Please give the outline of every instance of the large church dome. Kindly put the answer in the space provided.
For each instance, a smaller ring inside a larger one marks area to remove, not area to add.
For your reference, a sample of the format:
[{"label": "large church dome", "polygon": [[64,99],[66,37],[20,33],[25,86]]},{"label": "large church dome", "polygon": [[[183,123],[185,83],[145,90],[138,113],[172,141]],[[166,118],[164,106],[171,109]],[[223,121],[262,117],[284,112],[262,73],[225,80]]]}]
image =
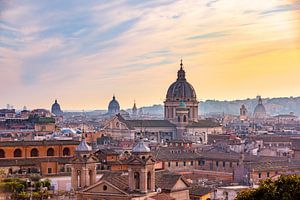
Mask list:
[{"label": "large church dome", "polygon": [[193,87],[190,83],[188,83],[185,77],[185,72],[183,69],[183,65],[181,60],[180,69],[177,74],[177,80],[173,83],[172,83],[167,92],[166,98],[167,100],[178,101],[183,100],[187,101],[191,101],[196,100],[196,95],[195,91]]},{"label": "large church dome", "polygon": [[120,107],[118,102],[115,97],[114,95],[113,98],[110,102],[108,108],[108,113],[112,114],[116,114],[120,112]]},{"label": "large church dome", "polygon": [[266,110],[262,102],[262,100],[260,96],[258,96],[258,103],[254,110],[253,116],[255,117],[253,118],[265,118],[267,115]]}]

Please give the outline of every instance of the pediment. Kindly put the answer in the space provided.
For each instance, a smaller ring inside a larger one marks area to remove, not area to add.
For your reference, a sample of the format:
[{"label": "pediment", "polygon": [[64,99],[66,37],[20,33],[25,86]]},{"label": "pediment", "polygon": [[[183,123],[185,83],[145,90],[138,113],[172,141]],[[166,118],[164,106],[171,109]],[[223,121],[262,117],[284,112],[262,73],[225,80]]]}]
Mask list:
[{"label": "pediment", "polygon": [[84,162],[84,159],[81,157],[75,156],[77,157],[75,157],[70,161],[73,163],[80,163]]},{"label": "pediment", "polygon": [[74,163],[93,163],[98,162],[98,158],[95,156],[91,154],[89,157],[85,158],[78,156],[74,156],[76,157],[72,158],[71,162]]},{"label": "pediment", "polygon": [[177,190],[186,189],[190,186],[181,178],[179,179],[178,180],[171,190]]},{"label": "pediment", "polygon": [[105,194],[124,195],[128,196],[128,193],[127,193],[119,188],[118,188],[105,180],[100,180],[99,182],[83,190],[83,192],[90,193],[95,193],[100,194],[98,193]]},{"label": "pediment", "polygon": [[135,165],[143,165],[154,164],[156,161],[152,158],[154,157],[150,157],[146,159],[141,159],[141,158],[137,156],[138,157],[131,157],[131,159],[129,159],[128,164]]},{"label": "pediment", "polygon": [[[114,128],[112,129],[128,130],[130,130],[128,126],[127,127],[126,123],[124,123],[118,119],[118,116],[114,116],[113,118],[108,121],[104,124],[104,129],[111,129],[112,126]],[[116,124],[119,123],[119,127],[116,127]]]}]

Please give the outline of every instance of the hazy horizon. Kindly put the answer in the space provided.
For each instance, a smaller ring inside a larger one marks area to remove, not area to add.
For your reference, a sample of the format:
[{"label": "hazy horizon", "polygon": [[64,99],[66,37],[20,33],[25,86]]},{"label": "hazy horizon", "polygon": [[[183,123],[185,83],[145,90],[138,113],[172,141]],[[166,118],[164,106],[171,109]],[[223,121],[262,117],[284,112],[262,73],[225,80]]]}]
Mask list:
[{"label": "hazy horizon", "polygon": [[[58,101],[63,111],[72,112],[81,112],[86,111],[84,112],[99,111],[106,111],[108,110],[108,106],[110,99],[107,103],[106,107],[100,108],[94,108],[96,109],[85,107],[81,109],[67,108],[65,108],[63,102]],[[250,100],[257,99],[257,96],[253,97],[244,98],[230,99],[222,99],[224,100],[216,99],[212,99],[200,100],[199,103],[203,102],[212,101],[228,102],[237,101],[244,101],[250,99]],[[138,104],[138,102],[136,102],[137,106],[137,108],[145,107],[162,106],[164,105],[164,102],[156,103],[150,105],[142,104]],[[265,97],[261,96],[263,100],[267,99],[286,98],[300,98],[300,96],[288,96],[269,97]],[[54,102],[54,101],[47,107],[36,107],[30,108],[26,106],[26,108],[31,110],[34,109],[46,109],[51,110],[51,107]],[[133,105],[133,103],[131,107],[122,107],[122,102],[118,101],[120,105],[120,108],[121,110],[125,110],[132,109]],[[13,108],[20,111],[22,110],[24,106],[16,106],[12,104],[8,104],[11,106],[13,106]],[[7,104],[2,106],[0,104],[0,109],[8,107],[7,106]]]},{"label": "hazy horizon", "polygon": [[16,108],[49,108],[57,98],[63,110],[87,110],[106,109],[114,93],[123,108],[131,108],[135,99],[138,106],[145,105],[162,104],[169,86],[176,80],[177,71],[182,58],[188,82],[192,84],[196,91],[198,100],[211,99],[224,100],[254,98],[259,94],[263,97],[300,96],[300,1],[294,0],[243,1],[231,0],[211,0],[201,1],[185,0],[139,1],[133,0],[111,1],[70,1],[41,1],[25,0],[20,3],[16,1],[0,1],[0,89],[1,93],[0,106],[5,108],[7,104],[12,104]]}]

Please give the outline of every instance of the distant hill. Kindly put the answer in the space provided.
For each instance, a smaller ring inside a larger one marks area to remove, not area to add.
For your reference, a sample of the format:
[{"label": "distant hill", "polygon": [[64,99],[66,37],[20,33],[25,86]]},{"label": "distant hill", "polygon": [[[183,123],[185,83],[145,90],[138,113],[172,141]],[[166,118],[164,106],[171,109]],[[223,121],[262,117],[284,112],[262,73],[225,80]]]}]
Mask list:
[{"label": "distant hill", "polygon": [[[207,100],[200,103],[199,110],[201,115],[213,113],[219,113],[234,114],[238,115],[240,107],[244,103],[249,113],[251,114],[257,104],[257,98],[252,99],[237,100],[229,101]],[[267,98],[263,99],[263,104],[264,104],[268,114],[270,115],[287,114],[291,112],[295,112],[295,115],[300,116],[300,97],[281,97],[279,98]],[[144,113],[146,113],[158,115],[158,114],[163,115],[163,105],[154,105],[152,106],[142,107]]]}]

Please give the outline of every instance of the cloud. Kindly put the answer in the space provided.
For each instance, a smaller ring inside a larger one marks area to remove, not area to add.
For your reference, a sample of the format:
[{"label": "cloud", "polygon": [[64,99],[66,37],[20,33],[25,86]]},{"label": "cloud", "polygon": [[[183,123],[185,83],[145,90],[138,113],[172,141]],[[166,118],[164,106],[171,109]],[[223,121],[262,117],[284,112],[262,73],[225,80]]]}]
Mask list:
[{"label": "cloud", "polygon": [[300,2],[298,1],[297,1],[293,4],[288,4],[276,6],[276,7],[269,10],[264,11],[259,14],[263,15],[268,15],[278,13],[284,12],[295,11],[300,10]]},{"label": "cloud", "polygon": [[197,35],[195,35],[187,38],[187,39],[192,40],[205,39],[209,39],[214,38],[223,37],[229,34],[228,33],[227,31],[222,31],[220,32],[213,32]]},{"label": "cloud", "polygon": [[[299,8],[295,5],[286,5],[275,0],[266,2],[258,0],[251,1],[217,0],[198,1],[190,0],[175,1],[171,0],[153,1],[126,0],[116,1],[85,1],[84,5],[80,0],[68,1],[40,1],[26,0],[21,4],[17,1],[6,1],[5,6],[1,6],[0,33],[0,78],[10,84],[10,90],[0,85],[0,90],[6,94],[4,99],[0,100],[6,103],[7,99],[17,99],[15,94],[10,91],[17,91],[19,96],[25,96],[23,102],[27,99],[26,94],[36,89],[35,99],[38,95],[52,99],[52,95],[72,97],[76,96],[77,102],[82,101],[94,107],[98,102],[91,97],[105,95],[111,96],[112,91],[118,91],[121,95],[138,97],[138,92],[143,93],[143,88],[151,90],[151,87],[162,88],[150,97],[142,97],[146,102],[152,102],[164,96],[164,90],[176,75],[179,61],[182,57],[187,64],[191,80],[200,85],[199,91],[206,90],[204,81],[210,83],[208,78],[213,74],[234,64],[236,58],[254,59],[266,54],[270,50],[279,48],[278,41],[289,44],[296,41],[297,37],[296,26],[297,21],[293,16],[287,19],[283,14],[287,12],[293,12]],[[77,91],[82,96],[90,96],[87,100],[77,96]],[[254,48],[259,44],[261,49]],[[268,17],[260,17],[262,13]],[[276,16],[270,15],[277,12]]]}]

